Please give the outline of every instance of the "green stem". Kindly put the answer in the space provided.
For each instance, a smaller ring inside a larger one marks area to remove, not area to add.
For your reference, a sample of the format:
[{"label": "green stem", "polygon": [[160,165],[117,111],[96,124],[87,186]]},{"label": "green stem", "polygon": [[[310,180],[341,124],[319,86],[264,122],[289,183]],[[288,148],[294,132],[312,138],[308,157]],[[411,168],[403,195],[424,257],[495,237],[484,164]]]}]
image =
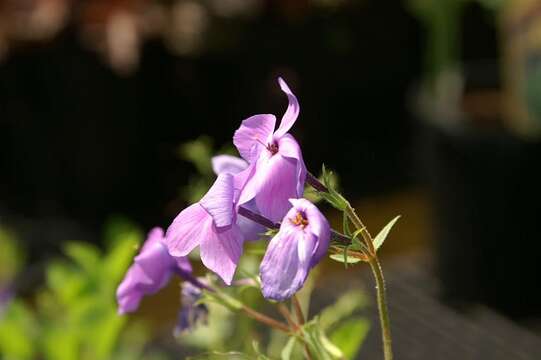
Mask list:
[{"label": "green stem", "polygon": [[384,360],[393,360],[391,333],[389,315],[387,306],[385,282],[381,266],[373,244],[373,240],[365,225],[362,222],[356,213],[353,207],[348,203],[344,211],[353,224],[360,232],[362,237],[370,252],[368,261],[372,270],[376,283],[377,297],[377,301],[383,344]]},{"label": "green stem", "polygon": [[360,219],[356,213],[354,208],[348,203],[344,211],[353,224],[360,233],[366,245],[370,251],[372,256],[376,255],[371,234],[368,231],[366,227]]},{"label": "green stem", "polygon": [[389,315],[387,306],[385,282],[381,265],[377,256],[374,256],[369,262],[371,268],[376,282],[377,297],[377,301],[383,344],[384,360],[393,360],[392,346],[392,342],[390,324]]}]

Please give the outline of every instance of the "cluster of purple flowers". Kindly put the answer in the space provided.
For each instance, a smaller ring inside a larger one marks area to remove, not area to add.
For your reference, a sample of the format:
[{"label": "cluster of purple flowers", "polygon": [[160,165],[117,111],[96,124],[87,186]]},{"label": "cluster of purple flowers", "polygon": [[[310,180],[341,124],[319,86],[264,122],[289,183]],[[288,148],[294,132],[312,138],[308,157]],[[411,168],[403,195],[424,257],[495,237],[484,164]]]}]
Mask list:
[{"label": "cluster of purple flowers", "polygon": [[[135,311],[143,295],[153,294],[166,285],[173,273],[178,274],[191,285],[184,285],[193,298],[194,287],[199,288],[206,286],[191,275],[191,267],[186,257],[198,245],[203,265],[219,276],[225,284],[230,285],[242,254],[244,241],[257,240],[267,225],[279,223],[279,231],[270,241],[260,267],[260,273],[263,295],[269,299],[282,301],[294,295],[303,285],[311,268],[317,264],[327,251],[330,240],[330,228],[328,222],[315,205],[302,198],[307,174],[300,147],[294,137],[288,133],[299,115],[299,105],[297,99],[285,82],[279,77],[280,88],[287,96],[289,104],[276,130],[276,116],[268,114],[255,115],[244,120],[233,136],[233,141],[243,159],[223,154],[212,159],[212,165],[217,177],[213,185],[201,200],[180,212],[164,235],[162,230],[157,228],[151,231],[148,238],[117,291],[120,313]],[[197,316],[184,309],[181,316],[185,323]]]}]

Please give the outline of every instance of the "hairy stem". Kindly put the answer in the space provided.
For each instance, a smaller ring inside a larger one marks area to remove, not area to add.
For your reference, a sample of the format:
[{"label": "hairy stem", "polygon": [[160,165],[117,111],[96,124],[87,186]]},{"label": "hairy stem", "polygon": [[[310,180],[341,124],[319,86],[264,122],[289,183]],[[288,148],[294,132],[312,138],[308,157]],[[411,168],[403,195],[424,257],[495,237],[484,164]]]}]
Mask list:
[{"label": "hairy stem", "polygon": [[[344,211],[346,215],[360,233],[369,251],[368,257],[368,261],[372,270],[375,279],[377,292],[377,302],[381,328],[384,356],[385,360],[393,360],[391,333],[389,315],[387,305],[385,283],[382,269],[374,246],[372,237],[368,230],[356,213],[354,208],[347,202]],[[329,191],[317,178],[308,172],[306,182],[312,186],[315,190],[328,193]]]},{"label": "hairy stem", "polygon": [[386,291],[382,268],[378,258],[375,256],[369,261],[374,277],[376,281],[377,299],[382,336],[383,343],[384,359],[387,360],[392,360],[393,356],[392,349],[392,342],[390,324],[386,298]]}]

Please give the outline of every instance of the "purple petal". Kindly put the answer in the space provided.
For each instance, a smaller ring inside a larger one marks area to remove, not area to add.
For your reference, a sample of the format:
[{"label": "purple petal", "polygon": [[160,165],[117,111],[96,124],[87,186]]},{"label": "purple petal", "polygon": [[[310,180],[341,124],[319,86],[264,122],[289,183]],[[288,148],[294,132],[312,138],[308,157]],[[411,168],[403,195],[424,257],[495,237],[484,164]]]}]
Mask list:
[{"label": "purple petal", "polygon": [[243,237],[236,223],[231,228],[221,230],[216,228],[212,223],[207,223],[204,228],[199,228],[205,235],[202,239],[200,246],[200,254],[203,264],[209,269],[219,275],[226,284],[230,285],[242,252]]},{"label": "purple petal", "polygon": [[280,138],[278,143],[279,147],[279,154],[285,157],[297,160],[297,170],[296,174],[297,186],[297,193],[296,197],[300,197],[303,195],[307,171],[306,166],[303,160],[302,152],[298,143],[291,134],[286,134]]},{"label": "purple petal", "polygon": [[206,235],[201,231],[205,223],[212,223],[212,218],[206,210],[198,203],[196,203],[183,210],[174,220],[167,231],[165,242],[170,254],[173,256],[187,256],[196,246],[200,244],[201,239]]},{"label": "purple petal", "polygon": [[192,267],[188,257],[183,256],[181,257],[172,257],[174,258],[176,263],[176,267],[182,272],[187,273],[192,273]]},{"label": "purple petal", "polygon": [[306,228],[306,230],[312,233],[317,239],[317,245],[312,256],[311,265],[313,267],[322,259],[327,252],[330,240],[330,227],[329,223],[325,217],[314,204],[305,199],[290,199],[293,208],[304,213],[310,224]]},{"label": "purple petal", "polygon": [[255,176],[252,181],[256,182],[257,191],[256,200],[256,204],[262,215],[275,222],[280,221],[287,212],[291,206],[288,199],[297,197],[297,170],[296,161],[290,158],[283,157],[279,153],[273,156],[263,153],[258,162]]},{"label": "purple petal", "polygon": [[143,293],[137,290],[130,291],[132,292],[127,292],[123,295],[117,293],[118,305],[118,314],[121,315],[137,310],[142,299],[144,295]]},{"label": "purple petal", "polygon": [[244,170],[248,167],[248,163],[244,160],[235,156],[227,155],[219,155],[211,158],[212,166],[213,170],[216,175],[223,173],[238,174]]},{"label": "purple petal", "polygon": [[278,81],[281,89],[287,96],[289,104],[286,111],[283,116],[279,127],[274,134],[276,138],[279,138],[288,132],[294,124],[297,119],[299,114],[300,108],[298,101],[296,97],[292,92],[284,80],[279,76]]},{"label": "purple petal", "polygon": [[228,227],[233,223],[234,215],[234,210],[233,206],[234,200],[234,176],[228,173],[221,173],[207,193],[198,203],[212,216],[214,222],[217,227]]},{"label": "purple petal", "polygon": [[307,277],[310,267],[310,257],[315,247],[316,239],[311,233],[303,231],[299,228],[281,227],[280,231],[270,242],[260,267],[260,273],[262,284],[262,292],[265,298],[282,301],[290,297],[298,291],[303,285]]},{"label": "purple petal", "polygon": [[262,149],[268,144],[271,139],[275,126],[276,120],[275,116],[270,114],[261,114],[259,115],[255,115],[244,120],[241,125],[236,131],[233,137],[233,141],[242,157],[249,162],[257,158]]}]

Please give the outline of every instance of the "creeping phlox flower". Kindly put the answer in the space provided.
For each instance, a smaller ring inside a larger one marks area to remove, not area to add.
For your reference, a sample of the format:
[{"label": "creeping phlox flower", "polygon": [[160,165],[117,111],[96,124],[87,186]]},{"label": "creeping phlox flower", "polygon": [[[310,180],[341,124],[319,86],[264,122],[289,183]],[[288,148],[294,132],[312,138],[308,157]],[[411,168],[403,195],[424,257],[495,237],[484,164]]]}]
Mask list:
[{"label": "creeping phlox flower", "polygon": [[293,206],[282,220],[279,231],[270,242],[260,267],[260,273],[263,295],[267,298],[280,301],[287,299],[297,292],[303,285],[311,268],[315,266],[325,254],[328,248],[330,239],[330,228],[329,223],[317,207],[307,200],[302,198],[289,200]]},{"label": "creeping phlox flower", "polygon": [[236,186],[236,179],[231,173],[221,173],[206,195],[198,202],[183,210],[174,220],[167,231],[166,238],[166,244],[171,256],[187,256],[195,247],[200,246],[200,256],[203,263],[207,268],[219,275],[226,284],[230,285],[237,265],[242,252],[244,237],[236,221],[237,215],[235,205],[239,192]]},{"label": "creeping phlox flower", "polygon": [[135,257],[133,265],[129,268],[125,277],[117,289],[118,312],[122,314],[136,310],[143,296],[156,293],[168,283],[173,273],[178,273],[181,277],[190,278],[192,269],[188,259],[184,257],[171,256],[164,244],[163,229],[156,227],[150,231],[146,240],[139,254]]},{"label": "creeping phlox flower", "polygon": [[[217,176],[222,173],[229,173],[233,175],[238,175],[239,177],[243,176],[242,172],[248,169],[249,165],[246,161],[235,156],[227,155],[218,155],[211,159],[213,170]],[[265,232],[265,227],[257,223],[242,216],[237,216],[237,223],[244,237],[244,239],[248,241],[253,240],[258,240],[261,234]],[[255,198],[242,205],[252,212],[260,214],[255,202]],[[245,176],[249,176],[250,174],[246,172]]]},{"label": "creeping phlox flower", "polygon": [[[183,282],[181,285],[181,294],[182,306],[178,316],[177,324],[175,330],[175,335],[178,335],[186,331],[190,331],[199,323],[206,324],[209,310],[206,305],[198,302],[202,297],[202,289],[190,282]],[[204,282],[204,279],[198,277],[198,281]]]},{"label": "creeping phlox flower", "polygon": [[281,90],[287,95],[289,103],[286,111],[281,120],[279,128],[275,131],[276,117],[271,114],[263,114],[255,115],[244,120],[239,128],[234,134],[233,141],[241,156],[254,168],[239,199],[239,204],[243,204],[255,198],[255,203],[261,214],[273,221],[279,221],[290,208],[288,199],[302,197],[307,170],[304,163],[301,150],[296,140],[288,132],[295,122],[299,113],[299,105],[297,99],[283,79],[278,79]]}]

